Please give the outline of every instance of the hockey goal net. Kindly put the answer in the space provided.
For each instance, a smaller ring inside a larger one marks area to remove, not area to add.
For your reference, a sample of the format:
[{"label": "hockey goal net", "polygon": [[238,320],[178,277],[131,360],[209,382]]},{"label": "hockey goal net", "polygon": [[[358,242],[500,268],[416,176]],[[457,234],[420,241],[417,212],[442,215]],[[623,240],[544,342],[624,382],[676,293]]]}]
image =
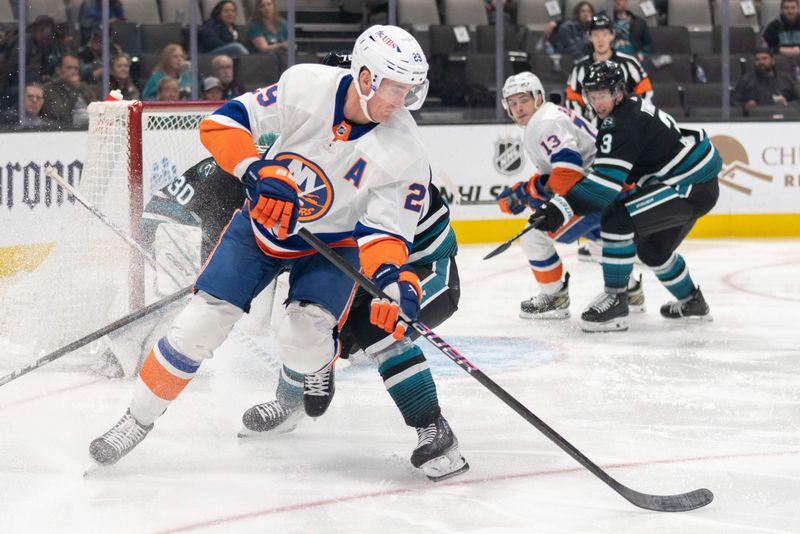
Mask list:
[{"label": "hockey goal net", "polygon": [[[98,219],[73,199],[58,212],[60,232],[49,254],[32,272],[22,272],[5,281],[0,289],[0,346],[9,358],[4,358],[2,367],[13,367],[93,332],[156,298],[145,290],[146,271],[142,258]],[[200,102],[165,103],[161,102],[116,101],[92,103],[89,107],[90,120],[85,158],[80,176],[74,184],[85,198],[128,234],[137,239],[142,210],[154,192],[169,184],[193,164],[208,156],[198,137],[199,122],[220,103]]]}]

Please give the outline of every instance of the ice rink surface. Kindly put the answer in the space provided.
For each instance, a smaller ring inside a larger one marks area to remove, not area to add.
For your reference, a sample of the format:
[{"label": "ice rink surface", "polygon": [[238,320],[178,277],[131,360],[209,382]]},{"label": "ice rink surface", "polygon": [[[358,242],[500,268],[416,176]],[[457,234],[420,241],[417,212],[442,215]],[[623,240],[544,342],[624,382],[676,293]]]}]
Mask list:
[{"label": "ice rink surface", "polygon": [[71,369],[66,359],[0,387],[0,533],[160,533],[164,532],[273,533],[665,533],[800,533],[800,240],[699,240],[685,243],[681,251],[710,305],[713,323],[665,322],[657,308],[671,298],[649,271],[644,274],[648,313],[633,317],[627,333],[587,334],[580,331],[576,317],[603,286],[599,265],[576,262],[575,245],[563,248],[565,265],[571,273],[572,320],[534,323],[517,317],[519,302],[535,293],[533,279],[519,246],[487,262],[480,258],[494,246],[463,246],[458,256],[463,289],[460,311],[435,331],[597,464],[624,484],[647,493],[678,493],[706,486],[715,493],[715,501],[704,509],[678,514],[648,512],[634,507],[589,473],[427,342],[420,341],[434,372],[443,409],[472,468],[464,475],[434,485],[407,462],[417,437],[402,421],[374,367],[364,364],[338,368],[336,397],[327,415],[317,420],[306,419],[293,433],[266,440],[238,440],[241,413],[253,404],[274,398],[275,374],[264,362],[248,355],[233,341],[226,343],[156,425],[149,437],[118,465],[84,476],[89,442],[112,425],[124,413],[132,392],[132,381],[108,380]]}]

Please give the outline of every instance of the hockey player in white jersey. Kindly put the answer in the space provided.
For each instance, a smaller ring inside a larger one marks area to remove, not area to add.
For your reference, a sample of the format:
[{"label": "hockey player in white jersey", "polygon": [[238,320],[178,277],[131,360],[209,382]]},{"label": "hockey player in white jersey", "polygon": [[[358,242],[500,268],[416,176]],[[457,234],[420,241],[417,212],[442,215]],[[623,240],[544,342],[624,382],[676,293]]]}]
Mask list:
[{"label": "hockey player in white jersey", "polygon": [[[517,215],[527,208],[533,209],[556,194],[563,195],[586,174],[594,161],[596,130],[579,115],[568,109],[544,101],[544,89],[538,77],[529,71],[508,77],[503,88],[503,105],[511,119],[524,130],[523,139],[524,149],[537,167],[537,174],[502,191],[498,197],[500,209],[505,213]],[[564,319],[570,316],[568,287],[569,273],[564,273],[563,265],[555,247],[555,242],[571,243],[582,237],[595,241],[599,239],[600,214],[592,214],[584,217],[575,216],[555,232],[533,230],[521,236],[520,241],[540,290],[540,294],[522,302],[520,306],[520,317],[528,319]],[[644,300],[640,280],[630,290],[633,297],[633,309],[644,311]]]},{"label": "hockey player in white jersey", "polygon": [[[200,138],[222,168],[242,180],[248,201],[233,217],[195,284],[195,295],[147,357],[139,373],[129,410],[114,427],[90,444],[90,456],[99,464],[113,464],[139,444],[153,427],[156,420],[189,383],[203,361],[209,359],[256,296],[281,270],[290,270],[286,316],[277,340],[285,367],[302,374],[316,373],[332,365],[339,352],[338,329],[345,321],[355,290],[353,282],[296,235],[297,225],[303,225],[365,273],[394,300],[390,302],[374,299],[373,323],[401,339],[407,326],[398,320],[399,312],[413,320],[419,312],[421,292],[418,277],[406,263],[430,180],[429,165],[415,123],[408,110],[421,107],[428,89],[426,57],[416,41],[404,29],[388,26],[372,26],[355,41],[351,72],[322,65],[297,65],[285,71],[278,83],[232,99],[201,123]],[[278,140],[262,158],[258,154],[254,140],[267,130],[280,133]]]}]

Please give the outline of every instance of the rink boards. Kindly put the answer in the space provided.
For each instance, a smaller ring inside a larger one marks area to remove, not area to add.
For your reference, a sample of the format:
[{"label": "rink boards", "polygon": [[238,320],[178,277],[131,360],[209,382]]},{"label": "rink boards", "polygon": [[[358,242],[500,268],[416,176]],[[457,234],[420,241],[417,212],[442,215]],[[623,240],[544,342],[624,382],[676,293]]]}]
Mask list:
[{"label": "rink boards", "polygon": [[[720,179],[720,199],[712,213],[699,221],[690,237],[800,237],[800,146],[796,141],[797,122],[759,123],[692,123],[686,126],[705,128],[723,158],[724,164]],[[494,197],[505,185],[530,177],[536,170],[521,148],[521,130],[513,125],[482,125],[422,126],[421,133],[431,161],[434,179],[452,202],[452,216],[459,241],[463,243],[497,242],[516,232],[526,222],[523,217],[505,217],[497,208]],[[79,208],[44,176],[44,166],[49,163],[61,169],[68,179],[78,180],[86,157],[87,133],[83,132],[0,133],[0,144],[4,147],[0,162],[0,225],[4,230],[0,235],[0,277],[12,274],[21,267],[31,268],[47,253],[70,210]],[[164,164],[161,169],[145,165],[145,172],[163,172],[163,168],[178,168],[179,161],[173,165]],[[172,156],[166,152],[159,161],[170,163]]]}]

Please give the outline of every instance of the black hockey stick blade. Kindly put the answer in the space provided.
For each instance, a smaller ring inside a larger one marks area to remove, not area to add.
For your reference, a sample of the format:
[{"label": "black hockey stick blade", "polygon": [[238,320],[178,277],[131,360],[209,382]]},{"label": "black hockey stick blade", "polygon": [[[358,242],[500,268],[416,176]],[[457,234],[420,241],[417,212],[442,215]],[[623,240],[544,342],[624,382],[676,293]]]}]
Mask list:
[{"label": "black hockey stick blade", "polygon": [[188,286],[156,302],[144,307],[113,322],[100,329],[66,345],[38,359],[33,363],[0,378],[0,387],[40,367],[76,350],[136,321],[188,295],[192,291],[192,286]]},{"label": "black hockey stick blade", "polygon": [[533,229],[538,228],[538,226],[544,219],[543,215],[534,220],[531,224],[527,226],[508,240],[482,258],[486,260],[496,256],[504,252],[518,239],[523,235]]},{"label": "black hockey stick blade", "polygon": [[[598,466],[504,389],[500,386],[429,328],[419,321],[412,321],[411,325],[419,334],[470,375],[580,464],[631,503],[643,509],[664,512],[677,512],[693,510],[709,504],[713,499],[713,494],[708,489],[701,489],[681,494],[664,496],[647,494],[630,489],[619,482]],[[298,232],[301,238],[374,297],[388,299],[388,297],[377,285],[351,265],[325,243],[303,227]]]},{"label": "black hockey stick blade", "polygon": [[669,495],[654,495],[641,493],[619,484],[620,488],[613,488],[631,503],[641,508],[653,511],[672,512],[679,512],[690,511],[708,505],[713,501],[714,495],[710,490],[703,488],[681,494]]}]

